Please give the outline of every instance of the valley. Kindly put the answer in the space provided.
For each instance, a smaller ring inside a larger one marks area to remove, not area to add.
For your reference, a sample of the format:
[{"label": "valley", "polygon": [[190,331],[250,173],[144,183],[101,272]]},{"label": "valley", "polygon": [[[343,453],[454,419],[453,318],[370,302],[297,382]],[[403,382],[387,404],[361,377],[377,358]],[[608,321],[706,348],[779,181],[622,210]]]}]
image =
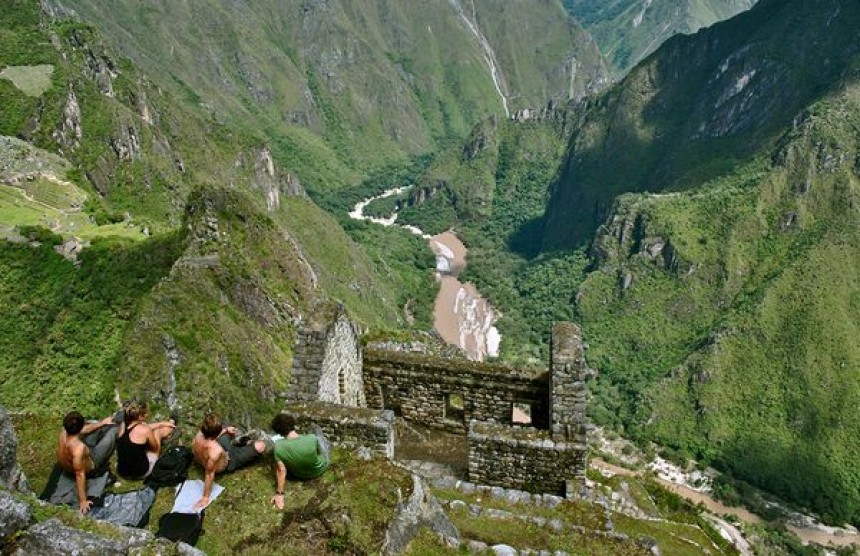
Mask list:
[{"label": "valley", "polygon": [[[440,356],[462,372],[424,401],[442,430],[461,423],[473,409],[455,382],[476,368],[539,377],[553,356],[552,323],[575,322],[584,338],[588,420],[627,449],[604,452],[587,473],[589,495],[560,509],[508,503],[484,491],[462,491],[448,478],[432,487],[449,516],[477,545],[508,542],[574,552],[583,541],[597,554],[668,553],[851,554],[860,522],[860,347],[860,52],[860,5],[850,0],[578,0],[527,2],[504,0],[344,0],[142,3],[132,0],[9,0],[0,9],[0,404],[25,432],[19,456],[40,485],[46,474],[34,427],[73,407],[94,416],[113,410],[117,399],[144,398],[161,414],[181,407],[188,433],[206,411],[222,411],[238,425],[260,428],[293,397],[303,339],[349,328],[356,338],[336,356],[361,362],[362,349],[407,352],[423,365]],[[326,512],[318,549],[325,553],[380,551],[385,527],[409,482],[408,471],[377,461],[365,472],[353,453],[338,454],[349,488],[308,486],[283,522],[269,516],[252,525],[237,522],[243,488],[261,497],[264,487],[237,480],[221,518],[242,535],[242,547],[213,534],[211,551],[277,549],[263,537],[328,499],[373,530],[358,534]],[[500,419],[528,432],[543,404],[507,391],[497,396]],[[412,401],[387,404],[403,390],[382,383],[366,390],[404,426]],[[683,474],[682,483],[625,460],[632,450]],[[414,554],[454,552],[425,531]],[[375,502],[364,476],[391,480]],[[339,377],[329,397],[345,401],[348,385]],[[707,505],[716,519],[673,494]],[[717,478],[704,480],[694,468],[711,469]],[[516,535],[517,512],[529,535]],[[364,520],[368,507],[386,518]],[[719,519],[732,539],[718,538]],[[552,519],[566,532],[554,538]],[[433,455],[433,443],[415,452]]]},{"label": "valley", "polygon": [[[416,227],[409,225],[397,225],[410,232],[425,239],[436,258],[436,278],[439,288],[434,305],[433,326],[444,341],[463,350],[470,360],[482,361],[487,357],[497,357],[501,338],[494,324],[495,312],[481,296],[473,284],[462,284],[456,277],[466,268],[467,250],[454,233],[449,230],[431,237]],[[398,187],[358,202],[349,214],[350,219],[366,220],[382,226],[392,226],[396,224],[398,215],[396,211],[387,217],[365,216],[364,209],[371,203],[406,193],[409,187]]]}]

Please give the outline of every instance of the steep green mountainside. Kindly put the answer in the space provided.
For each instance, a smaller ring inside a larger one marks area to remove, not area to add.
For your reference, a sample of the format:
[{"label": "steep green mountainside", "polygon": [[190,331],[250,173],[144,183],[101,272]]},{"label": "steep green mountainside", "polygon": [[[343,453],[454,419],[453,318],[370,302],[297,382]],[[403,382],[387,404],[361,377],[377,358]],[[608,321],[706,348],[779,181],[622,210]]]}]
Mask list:
[{"label": "steep green mountainside", "polygon": [[94,29],[81,23],[44,19],[35,0],[19,0],[0,7],[0,127],[0,254],[0,401],[14,411],[75,408],[99,413],[113,406],[113,396],[145,395],[160,405],[175,401],[195,414],[212,407],[234,413],[237,420],[268,412],[289,381],[293,329],[330,298],[342,300],[356,319],[369,326],[403,326],[400,309],[415,290],[419,296],[432,296],[431,278],[423,269],[385,264],[386,252],[376,252],[373,261],[347,236],[337,222],[307,198],[294,175],[281,169],[257,139],[188,111],[185,104],[143,77],[131,64],[104,47]]},{"label": "steep green mountainside", "polygon": [[[111,43],[166,88],[184,95],[217,120],[248,131],[271,144],[275,158],[286,168],[297,173],[311,192],[352,184],[369,171],[434,149],[440,139],[465,136],[474,124],[492,114],[505,114],[500,91],[507,99],[510,111],[543,104],[550,98],[577,98],[605,83],[607,74],[601,56],[589,35],[555,2],[540,3],[442,0],[398,2],[276,2],[272,0],[227,3],[210,0],[163,4],[97,0],[49,1],[58,17],[71,13],[97,25]],[[488,63],[491,58],[499,66],[496,85]],[[472,30],[487,37],[485,46]],[[572,59],[580,63],[571,76]]]},{"label": "steep green mountainside", "polygon": [[802,109],[833,90],[858,53],[855,5],[842,2],[786,2],[766,1],[740,16],[691,36],[677,36],[605,94],[587,101],[573,134],[562,172],[554,187],[547,222],[545,248],[585,243],[610,212],[614,197],[623,192],[640,191],[660,192],[685,190],[732,169],[772,145]]},{"label": "steep green mountainside", "polygon": [[855,341],[860,325],[860,234],[860,5],[853,1],[762,1],[749,12],[692,36],[672,39],[617,86],[574,113],[576,121],[566,159],[547,206],[544,249],[564,249],[589,244],[593,267],[576,294],[575,309],[590,344],[589,361],[602,373],[595,385],[594,418],[714,463],[740,477],[811,508],[835,523],[860,522],[860,476],[856,438],[860,435],[860,352]]},{"label": "steep green mountainside", "polygon": [[758,0],[564,0],[565,8],[590,31],[615,72],[622,76],[659,47],[664,42],[675,34],[690,34],[749,9]]}]

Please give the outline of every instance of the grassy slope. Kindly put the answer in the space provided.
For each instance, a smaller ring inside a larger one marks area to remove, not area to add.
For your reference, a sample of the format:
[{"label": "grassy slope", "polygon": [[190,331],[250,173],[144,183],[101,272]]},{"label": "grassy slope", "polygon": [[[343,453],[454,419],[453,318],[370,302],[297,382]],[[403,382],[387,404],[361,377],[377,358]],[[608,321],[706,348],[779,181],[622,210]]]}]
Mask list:
[{"label": "grassy slope", "polygon": [[[331,469],[319,479],[306,482],[288,482],[283,513],[275,510],[270,501],[274,488],[274,473],[270,458],[234,474],[218,477],[217,482],[226,489],[206,511],[204,530],[197,547],[209,554],[295,554],[376,553],[380,550],[388,524],[401,497],[408,498],[412,485],[409,474],[385,461],[358,461],[350,453],[334,450]],[[30,414],[13,416],[19,439],[19,460],[35,493],[43,488],[54,461],[53,454],[59,424],[55,417]],[[110,528],[79,516],[77,512],[53,507],[37,508],[36,517],[40,520],[55,516],[71,526],[111,535]],[[173,506],[173,489],[158,490],[147,529],[154,532],[158,529],[158,519]],[[118,492],[143,488],[141,481],[122,481],[113,489]],[[202,479],[201,468],[191,465],[189,479]]]},{"label": "grassy slope", "polygon": [[[75,0],[65,3],[86,20],[96,23],[117,48],[159,79],[161,85],[189,96],[216,118],[271,143],[281,165],[297,173],[312,192],[354,184],[363,173],[435,148],[439,139],[464,136],[475,122],[502,110],[480,47],[446,1],[420,2],[355,2],[305,6],[268,1],[227,5],[209,0],[197,0],[169,8],[128,1]],[[557,70],[570,47],[560,48],[572,34],[553,3],[539,9],[517,10],[505,20],[509,26],[527,14],[529,28],[540,28],[550,48],[533,50],[528,31],[515,34],[525,42],[515,45],[516,59],[510,59],[511,88],[518,92],[517,106],[537,106],[568,84]],[[582,76],[603,65],[593,45],[580,41],[572,50],[583,62]],[[511,33],[499,38],[509,42]]]},{"label": "grassy slope", "polygon": [[[479,0],[473,3],[479,27],[492,45],[502,71],[513,109],[542,107],[548,100],[564,102],[571,99],[578,99],[601,88],[606,82],[608,75],[602,56],[590,35],[578,22],[565,15],[561,6],[553,0],[529,3],[513,2],[501,0]],[[575,60],[575,74],[571,74],[571,62]]]}]

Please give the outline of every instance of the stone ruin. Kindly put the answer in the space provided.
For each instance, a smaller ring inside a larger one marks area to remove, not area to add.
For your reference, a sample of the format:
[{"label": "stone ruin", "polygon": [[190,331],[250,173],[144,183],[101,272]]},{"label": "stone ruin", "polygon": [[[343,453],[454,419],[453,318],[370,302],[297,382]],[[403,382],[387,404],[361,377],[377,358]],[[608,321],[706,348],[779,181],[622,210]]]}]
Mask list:
[{"label": "stone ruin", "polygon": [[297,332],[292,376],[285,409],[295,414],[300,425],[312,422],[320,426],[332,440],[392,459],[394,451],[395,417],[433,429],[466,436],[468,447],[468,480],[473,483],[571,497],[579,496],[584,490],[587,459],[586,378],[588,374],[580,328],[571,322],[554,323],[552,330],[551,358],[548,370],[517,369],[508,366],[428,356],[424,354],[361,348],[357,332],[341,306]]}]

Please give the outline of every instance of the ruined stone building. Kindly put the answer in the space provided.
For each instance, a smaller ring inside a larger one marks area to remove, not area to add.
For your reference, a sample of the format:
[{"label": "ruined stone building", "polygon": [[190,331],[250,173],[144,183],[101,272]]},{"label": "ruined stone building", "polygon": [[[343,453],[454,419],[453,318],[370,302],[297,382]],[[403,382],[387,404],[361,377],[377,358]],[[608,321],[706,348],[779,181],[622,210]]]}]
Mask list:
[{"label": "ruined stone building", "polygon": [[341,307],[298,331],[287,410],[297,415],[299,422],[315,422],[336,442],[363,446],[387,458],[394,457],[394,418],[399,418],[434,429],[467,436],[468,445],[468,480],[473,483],[569,496],[577,494],[585,482],[586,452],[585,380],[587,371],[580,330],[574,323],[564,322],[553,325],[550,366],[542,371],[511,368],[507,366],[436,357],[415,353],[361,349],[357,331]]}]

